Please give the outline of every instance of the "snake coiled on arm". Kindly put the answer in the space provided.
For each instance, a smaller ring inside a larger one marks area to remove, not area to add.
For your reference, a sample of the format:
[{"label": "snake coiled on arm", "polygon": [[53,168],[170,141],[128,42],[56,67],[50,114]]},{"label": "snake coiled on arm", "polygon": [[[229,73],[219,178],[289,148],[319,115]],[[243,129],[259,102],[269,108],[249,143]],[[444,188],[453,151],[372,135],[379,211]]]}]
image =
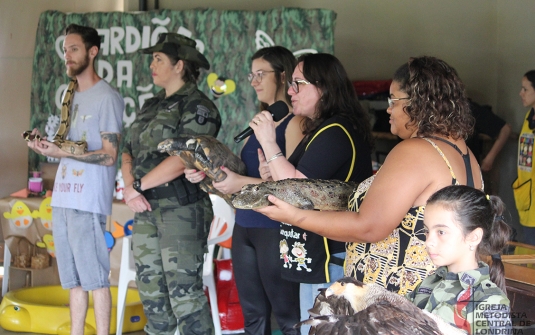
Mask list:
[{"label": "snake coiled on arm", "polygon": [[[50,142],[58,146],[61,150],[74,155],[81,155],[87,152],[87,142],[83,141],[72,141],[66,140],[70,127],[71,122],[70,111],[75,91],[78,85],[76,79],[72,79],[68,86],[63,99],[59,127],[54,137]],[[26,141],[41,140],[40,135],[32,136],[30,130],[23,133],[23,136]]]}]

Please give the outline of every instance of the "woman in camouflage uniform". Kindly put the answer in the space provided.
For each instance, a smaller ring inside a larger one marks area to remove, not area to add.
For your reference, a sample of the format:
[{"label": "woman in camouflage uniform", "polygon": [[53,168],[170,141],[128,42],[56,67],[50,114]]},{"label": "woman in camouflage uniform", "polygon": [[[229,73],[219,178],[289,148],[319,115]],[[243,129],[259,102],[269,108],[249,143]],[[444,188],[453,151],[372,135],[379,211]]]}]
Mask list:
[{"label": "woman in camouflage uniform", "polygon": [[211,100],[196,87],[200,67],[209,69],[209,64],[205,57],[197,51],[195,41],[174,32],[161,35],[156,45],[140,51],[152,54],[151,70],[154,84],[163,88],[156,96],[146,101],[131,127],[122,156],[122,171],[125,183],[124,198],[128,206],[136,213],[133,228],[133,250],[136,263],[136,281],[148,321],[145,330],[148,334],[174,334],[178,325],[181,334],[213,334],[213,324],[207,299],[203,291],[202,276],[203,260],[209,228],[213,215],[211,203],[207,194],[184,178],[184,166],[179,157],[158,152],[157,145],[163,140],[176,137],[181,134],[195,134],[217,136],[221,123],[219,112]]}]

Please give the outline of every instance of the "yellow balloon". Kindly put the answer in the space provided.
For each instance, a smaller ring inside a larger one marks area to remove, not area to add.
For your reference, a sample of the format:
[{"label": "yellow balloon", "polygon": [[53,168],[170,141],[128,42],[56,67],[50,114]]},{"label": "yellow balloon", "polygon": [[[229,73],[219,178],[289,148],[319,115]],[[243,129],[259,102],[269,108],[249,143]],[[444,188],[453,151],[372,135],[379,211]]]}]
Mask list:
[{"label": "yellow balloon", "polygon": [[210,73],[207,77],[206,81],[212,93],[216,99],[224,95],[228,95],[235,91],[236,87],[235,82],[231,79],[224,78],[215,73]]}]

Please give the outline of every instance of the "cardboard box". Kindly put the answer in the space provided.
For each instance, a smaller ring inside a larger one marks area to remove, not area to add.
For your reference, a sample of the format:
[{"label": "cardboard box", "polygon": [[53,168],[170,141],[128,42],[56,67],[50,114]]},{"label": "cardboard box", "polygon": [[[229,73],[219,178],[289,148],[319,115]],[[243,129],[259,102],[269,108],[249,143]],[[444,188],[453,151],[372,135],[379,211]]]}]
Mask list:
[{"label": "cardboard box", "polygon": [[54,182],[56,174],[59,164],[57,163],[48,163],[42,162],[41,164],[40,162],[41,172],[41,177],[43,180],[43,185],[44,189],[48,190],[52,190],[54,185]]}]

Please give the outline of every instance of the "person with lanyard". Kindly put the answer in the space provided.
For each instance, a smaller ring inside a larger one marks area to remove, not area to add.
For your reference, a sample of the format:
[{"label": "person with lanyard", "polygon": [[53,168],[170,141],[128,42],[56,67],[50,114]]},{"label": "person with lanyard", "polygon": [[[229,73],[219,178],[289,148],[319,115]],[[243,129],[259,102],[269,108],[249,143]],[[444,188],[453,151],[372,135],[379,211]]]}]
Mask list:
[{"label": "person with lanyard", "polygon": [[298,209],[271,195],[267,199],[274,204],[257,210],[269,217],[338,241],[348,242],[346,248],[345,275],[354,277],[365,283],[376,283],[394,292],[404,295],[413,290],[426,277],[434,272],[435,268],[425,249],[425,238],[423,222],[424,211],[427,200],[434,192],[448,185],[464,184],[483,190],[481,171],[475,158],[467,148],[465,141],[472,131],[474,121],[469,109],[463,84],[454,68],[443,61],[433,57],[424,56],[412,58],[395,72],[390,88],[389,108],[391,132],[403,140],[391,150],[380,170],[373,176],[360,184],[348,201],[349,211],[314,211]]},{"label": "person with lanyard", "polygon": [[147,319],[145,332],[149,334],[174,334],[178,326],[180,334],[213,334],[214,330],[207,299],[203,291],[202,272],[208,234],[213,215],[212,205],[208,195],[184,177],[185,166],[179,157],[159,152],[156,146],[165,139],[177,137],[182,134],[196,134],[217,136],[221,123],[220,114],[212,101],[196,87],[201,68],[209,69],[209,62],[196,48],[196,41],[175,33],[162,33],[155,45],[140,52],[152,55],[151,68],[153,83],[163,89],[153,97],[146,101],[130,128],[122,155],[122,171],[125,184],[124,197],[126,204],[135,212],[132,241],[136,270],[136,282]]},{"label": "person with lanyard", "polygon": [[[372,139],[370,123],[358,100],[354,89],[343,66],[337,58],[329,54],[320,53],[303,55],[299,57],[291,78],[288,79],[290,86],[288,93],[291,97],[294,114],[305,117],[304,128],[305,136],[287,160],[281,153],[281,149],[276,142],[272,115],[267,110],[257,114],[249,124],[254,131],[263,151],[259,156],[261,175],[264,180],[274,179],[275,181],[290,178],[329,179],[360,182],[372,175],[371,155]],[[344,243],[325,238],[323,234],[291,226],[276,218],[281,224],[279,240],[280,247],[279,254],[282,277],[288,280],[301,283],[300,292],[301,319],[306,318],[320,287],[322,289],[343,276],[344,252]],[[326,229],[330,226],[330,221],[324,221],[320,224]],[[301,328],[302,333],[307,333],[307,329]]]},{"label": "person with lanyard", "polygon": [[521,225],[523,230],[524,242],[531,245],[535,245],[535,206],[533,202],[535,195],[535,188],[533,185],[533,178],[535,171],[533,168],[533,153],[535,133],[535,69],[525,73],[522,79],[522,85],[520,93],[523,106],[529,108],[526,114],[519,137],[518,148],[517,171],[517,178],[514,182],[512,187]]}]

